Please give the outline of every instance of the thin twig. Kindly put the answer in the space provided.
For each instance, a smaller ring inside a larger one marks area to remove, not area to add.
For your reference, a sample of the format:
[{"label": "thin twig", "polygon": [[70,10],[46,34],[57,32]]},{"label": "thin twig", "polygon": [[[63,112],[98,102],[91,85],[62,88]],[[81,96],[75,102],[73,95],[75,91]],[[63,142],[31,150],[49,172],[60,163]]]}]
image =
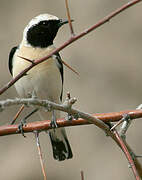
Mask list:
[{"label": "thin twig", "polygon": [[[129,115],[128,114],[124,114],[122,119],[115,124],[110,130],[112,131],[114,129],[123,122],[125,121],[129,121],[130,119]],[[121,137],[120,133],[119,134]]]},{"label": "thin twig", "polygon": [[136,155],[137,158],[142,158],[142,155]]},{"label": "thin twig", "polygon": [[11,125],[14,124],[17,119],[25,107],[25,105],[22,105],[14,117],[11,123]]},{"label": "thin twig", "polygon": [[26,61],[31,62],[29,63],[34,64],[34,60],[30,60],[30,59],[20,56],[17,56],[25,60]]},{"label": "thin twig", "polygon": [[69,24],[70,28],[71,36],[74,36],[75,34],[73,28],[72,21],[71,20],[69,8],[68,4],[68,0],[65,0],[66,10]]},{"label": "thin twig", "polygon": [[123,122],[125,121],[122,119],[116,123],[110,130],[112,131],[113,130]]},{"label": "thin twig", "polygon": [[31,69],[38,64],[41,63],[46,60],[54,54],[60,51],[72,43],[77,40],[94,30],[98,28],[107,22],[114,17],[119,14],[123,11],[136,4],[137,3],[141,2],[142,0],[134,0],[132,1],[128,3],[127,3],[111,13],[107,16],[102,19],[97,23],[84,31],[77,35],[73,36],[69,39],[63,44],[59,47],[54,50],[47,56],[40,59],[34,61],[34,64],[29,65],[26,69],[25,69],[9,82],[3,87],[0,90],[0,95],[2,94],[16,82],[22,77]]},{"label": "thin twig", "polygon": [[43,160],[41,148],[40,143],[39,136],[39,132],[35,131],[34,130],[36,140],[37,148],[38,148],[38,152],[40,160],[41,167],[44,179],[45,180],[47,180],[47,178],[44,165]]},{"label": "thin twig", "polygon": [[61,59],[62,63],[68,68],[76,74],[79,75],[79,73],[73,68],[64,61]]},{"label": "thin twig", "polygon": [[85,172],[81,171],[81,180],[84,180],[84,173]]},{"label": "thin twig", "polygon": [[126,157],[127,158],[131,168],[132,168],[133,173],[136,179],[136,180],[140,180],[139,174],[138,173],[134,162],[132,157],[131,156],[131,155],[127,147],[122,138],[121,138],[116,130],[114,130],[114,133],[118,141],[119,142],[122,149]]},{"label": "thin twig", "polygon": [[[71,66],[61,59],[60,59],[64,65],[68,68],[73,72],[78,75],[80,74],[73,68]],[[21,56],[17,56],[27,61],[32,63],[33,65],[34,63],[34,61]]]}]

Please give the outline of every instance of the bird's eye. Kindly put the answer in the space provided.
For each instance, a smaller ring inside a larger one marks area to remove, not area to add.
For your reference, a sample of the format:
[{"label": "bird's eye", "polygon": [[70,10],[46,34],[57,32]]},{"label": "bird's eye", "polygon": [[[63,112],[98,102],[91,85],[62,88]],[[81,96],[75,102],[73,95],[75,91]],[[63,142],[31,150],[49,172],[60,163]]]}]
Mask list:
[{"label": "bird's eye", "polygon": [[48,24],[47,21],[42,21],[42,25],[47,25]]}]

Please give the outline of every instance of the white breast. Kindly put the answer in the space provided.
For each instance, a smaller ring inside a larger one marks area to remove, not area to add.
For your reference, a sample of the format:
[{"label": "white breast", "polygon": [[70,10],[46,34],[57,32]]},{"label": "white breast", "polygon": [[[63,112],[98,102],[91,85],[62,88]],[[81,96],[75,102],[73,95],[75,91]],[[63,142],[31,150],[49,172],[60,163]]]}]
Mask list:
[{"label": "white breast", "polygon": [[[62,89],[62,82],[60,73],[55,60],[51,58],[48,59],[48,60],[36,66],[29,71],[26,76],[23,77],[15,83],[15,86],[18,93],[21,97],[27,97],[29,94],[36,93],[37,97],[43,99],[47,99],[58,103],[60,101],[60,97]],[[36,48],[26,47],[23,46],[15,53],[13,65],[13,75],[14,77],[31,64],[30,63],[17,56],[21,56],[27,58],[31,60],[39,59],[39,58],[47,56],[52,49],[53,51],[53,48],[46,48],[41,50],[40,48]]]}]

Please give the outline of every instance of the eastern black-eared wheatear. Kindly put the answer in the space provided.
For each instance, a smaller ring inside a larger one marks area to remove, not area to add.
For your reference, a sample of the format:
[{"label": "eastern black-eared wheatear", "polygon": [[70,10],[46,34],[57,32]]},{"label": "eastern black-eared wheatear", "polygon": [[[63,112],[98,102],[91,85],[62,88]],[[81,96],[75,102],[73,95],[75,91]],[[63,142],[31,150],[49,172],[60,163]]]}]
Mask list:
[{"label": "eastern black-eared wheatear", "polygon": [[[53,41],[60,27],[69,21],[64,21],[55,16],[47,14],[41,14],[31,20],[24,30],[23,37],[22,41],[19,46],[12,48],[9,57],[9,70],[13,77],[17,75],[23,70],[30,65],[31,62],[29,62],[19,57],[26,58],[30,60],[34,60],[39,59],[46,56],[55,49],[54,44],[53,46]],[[31,97],[33,93],[40,99],[47,99],[56,103],[60,103],[62,99],[63,85],[63,66],[59,52],[54,55],[47,60],[31,69],[27,74],[17,81],[15,84],[16,89],[20,97],[28,97],[30,93]],[[64,128],[56,128],[49,131],[49,133],[53,150],[53,155],[55,159],[61,161],[67,159],[72,158],[72,153],[67,137],[66,133]],[[52,119],[52,112],[47,112],[42,109],[38,110],[41,120]],[[60,111],[54,111],[56,118],[60,118]]]}]

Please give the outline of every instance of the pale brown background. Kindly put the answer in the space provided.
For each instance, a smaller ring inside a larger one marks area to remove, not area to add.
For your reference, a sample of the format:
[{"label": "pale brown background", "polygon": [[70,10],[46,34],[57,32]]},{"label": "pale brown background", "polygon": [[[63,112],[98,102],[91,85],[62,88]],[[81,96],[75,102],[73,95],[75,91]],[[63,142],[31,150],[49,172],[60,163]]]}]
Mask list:
[{"label": "pale brown background", "polygon": [[[100,112],[106,112],[133,109],[142,102],[142,23],[142,2],[124,12],[96,31],[90,34],[66,48],[61,53],[62,57],[81,74],[79,78],[69,70],[65,68],[65,74],[64,97],[67,91],[70,91],[73,96],[77,97],[78,101],[75,106],[81,110],[91,113]],[[105,136],[101,130],[92,125],[90,126],[67,128],[68,134],[74,155],[73,159],[68,161],[60,162],[55,161],[52,156],[51,146],[49,142],[49,138],[45,133],[41,133],[41,140],[48,180],[80,180],[80,170],[83,170],[85,174],[85,180],[106,180],[110,179],[121,180],[134,179],[133,175],[124,156],[118,147],[114,144],[110,138]],[[8,60],[8,55],[11,47],[17,45],[21,40],[23,30],[31,18],[42,13],[50,13],[62,18],[66,18],[66,14],[64,0],[0,0],[0,58],[1,62],[0,71],[0,85],[1,87],[11,79],[7,66]],[[26,139],[19,135],[6,136],[0,138],[0,180],[43,180],[35,140],[33,134],[28,134]],[[78,33],[91,25],[112,11],[128,1],[123,0],[71,0],[70,5],[72,18],[75,19],[74,26],[75,32]],[[128,132],[128,141],[137,154],[142,154],[141,134],[142,124],[141,120],[135,120]],[[55,42],[56,46],[58,46],[68,39],[70,34],[68,26],[64,26],[59,32]],[[0,120],[2,125],[10,122],[15,113],[18,108],[14,107],[1,113]],[[13,86],[0,97],[1,99],[18,97]],[[39,120],[35,115],[32,119]]]}]

